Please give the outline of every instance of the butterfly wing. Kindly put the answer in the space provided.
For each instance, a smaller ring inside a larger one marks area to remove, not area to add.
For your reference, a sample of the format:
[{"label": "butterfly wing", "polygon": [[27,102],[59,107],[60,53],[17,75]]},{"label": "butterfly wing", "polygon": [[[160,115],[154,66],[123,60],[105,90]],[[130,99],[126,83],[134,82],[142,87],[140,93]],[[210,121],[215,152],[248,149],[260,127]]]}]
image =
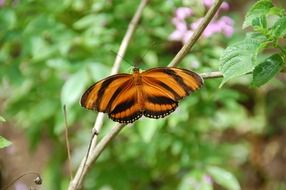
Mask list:
[{"label": "butterfly wing", "polygon": [[145,97],[145,109],[144,114],[146,117],[155,118],[165,117],[171,113],[176,109],[178,105],[178,101],[191,93],[199,88],[203,85],[203,79],[196,73],[185,69],[181,69],[173,67],[164,67],[158,68],[151,69],[141,73],[143,84],[143,90]]},{"label": "butterfly wing", "polygon": [[111,119],[120,123],[130,123],[140,118],[143,115],[140,111],[140,107],[138,104],[137,99],[136,89],[133,83],[132,75],[128,74],[118,74],[109,77],[98,82],[91,86],[83,95],[81,99],[81,105],[88,109],[95,110],[101,112],[108,113],[108,115]]},{"label": "butterfly wing", "polygon": [[110,106],[110,111],[108,115],[113,120],[120,123],[131,123],[140,118],[143,114],[140,107],[138,99],[138,92],[137,87],[133,82],[135,81],[131,81],[131,83],[127,86],[125,86],[117,96]]},{"label": "butterfly wing", "polygon": [[113,94],[118,93],[123,86],[125,86],[131,82],[131,75],[127,74],[116,74],[118,75],[113,75],[94,84],[87,89],[83,95],[81,99],[81,105],[87,109],[94,110],[107,113],[110,111],[110,105],[114,99]]}]

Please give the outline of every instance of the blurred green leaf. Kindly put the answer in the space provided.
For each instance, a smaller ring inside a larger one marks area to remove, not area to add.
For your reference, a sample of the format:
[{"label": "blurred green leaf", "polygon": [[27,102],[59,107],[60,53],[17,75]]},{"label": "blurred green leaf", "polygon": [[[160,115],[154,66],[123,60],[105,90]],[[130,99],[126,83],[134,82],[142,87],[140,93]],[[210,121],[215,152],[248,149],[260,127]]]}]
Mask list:
[{"label": "blurred green leaf", "polygon": [[110,72],[110,67],[109,67],[104,64],[96,62],[89,62],[88,64],[87,62],[87,67],[86,71],[88,72],[86,72],[90,77],[91,78],[92,78],[94,82],[98,81],[108,76]]},{"label": "blurred green leaf", "polygon": [[207,169],[208,173],[211,175],[215,182],[216,182],[223,187],[230,190],[239,190],[241,189],[239,184],[237,180],[233,175],[233,174],[221,168],[213,166],[209,166]]},{"label": "blurred green leaf", "polygon": [[54,49],[50,47],[46,41],[43,38],[39,37],[34,37],[31,42],[32,48],[32,56],[34,61],[39,61],[45,59],[51,55],[54,51]]},{"label": "blurred green leaf", "polygon": [[62,105],[66,105],[68,107],[78,101],[79,103],[79,100],[85,88],[88,81],[88,78],[86,72],[83,71],[85,70],[79,70],[78,72],[70,76],[68,80],[64,83],[61,94],[61,101]]},{"label": "blurred green leaf", "polygon": [[272,35],[277,38],[282,37],[286,34],[286,16],[282,16],[284,17],[279,18],[274,24],[272,28]]},{"label": "blurred green leaf", "polygon": [[221,65],[220,69],[224,76],[223,80],[220,85],[221,86],[226,82],[231,79],[245,74],[252,71],[256,63],[256,60],[257,54],[265,42],[267,42],[265,38],[261,36],[248,35],[244,40],[243,40],[227,47],[223,53],[220,59]]},{"label": "blurred green leaf", "polygon": [[280,71],[283,67],[284,63],[282,57],[278,54],[274,54],[258,65],[256,66],[253,72],[253,78],[252,85],[256,87],[258,87],[264,84],[272,78],[278,73],[280,72]]},{"label": "blurred green leaf", "polygon": [[5,118],[1,116],[0,117],[0,122],[6,122]]},{"label": "blurred green leaf", "polygon": [[17,19],[16,15],[15,10],[11,9],[5,9],[1,8],[0,13],[0,31],[5,30],[3,29],[9,30],[13,29],[16,25],[17,23]]},{"label": "blurred green leaf", "polygon": [[243,24],[243,28],[245,28],[252,25],[254,20],[259,17],[267,15],[267,14],[271,9],[273,6],[272,1],[270,0],[260,0],[254,4],[247,13]]},{"label": "blurred green leaf", "polygon": [[5,137],[0,136],[0,149],[3,148],[4,148],[12,144],[11,142],[4,138]]},{"label": "blurred green leaf", "polygon": [[146,54],[142,55],[143,57],[144,62],[153,67],[156,67],[154,66],[158,65],[158,57],[155,52],[151,51],[148,51]]},{"label": "blurred green leaf", "polygon": [[137,127],[138,127],[139,132],[144,142],[148,143],[153,139],[151,138],[155,135],[156,131],[160,130],[160,129],[164,123],[164,121],[162,120],[157,121],[157,120],[146,118],[145,118],[141,120],[143,121],[137,122],[139,123]]},{"label": "blurred green leaf", "polygon": [[213,188],[211,177],[202,172],[202,170],[197,169],[193,169],[192,172],[187,173],[183,178],[181,181],[178,189],[181,190],[190,190],[194,189],[203,190],[212,190]]}]

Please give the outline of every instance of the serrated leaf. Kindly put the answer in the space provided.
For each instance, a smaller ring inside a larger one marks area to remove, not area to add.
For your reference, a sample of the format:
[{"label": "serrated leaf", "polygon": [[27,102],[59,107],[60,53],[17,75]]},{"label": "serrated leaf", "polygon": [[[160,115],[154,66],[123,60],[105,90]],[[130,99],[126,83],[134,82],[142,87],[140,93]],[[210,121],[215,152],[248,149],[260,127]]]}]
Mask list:
[{"label": "serrated leaf", "polygon": [[275,23],[272,28],[272,35],[277,38],[284,36],[286,33],[286,16],[279,18]]},{"label": "serrated leaf", "polygon": [[284,65],[283,60],[279,54],[274,54],[268,58],[263,62],[256,66],[253,72],[253,78],[252,85],[256,87],[258,87],[264,84],[272,78],[278,73],[280,72]]},{"label": "serrated leaf", "polygon": [[235,178],[233,174],[221,168],[213,166],[209,166],[207,169],[208,173],[211,175],[215,182],[222,186],[223,187],[230,190],[239,190],[241,189],[237,179]]},{"label": "serrated leaf", "polygon": [[256,18],[267,15],[267,14],[271,9],[273,6],[272,1],[270,0],[261,0],[259,1],[253,5],[247,13],[243,24],[243,28],[245,28],[252,25],[253,24],[253,20]]},{"label": "serrated leaf", "polygon": [[0,148],[4,148],[12,144],[11,142],[4,138],[5,137],[0,136]]},{"label": "serrated leaf", "polygon": [[5,117],[4,119],[1,115],[0,117],[0,122],[6,122]]},{"label": "serrated leaf", "polygon": [[265,43],[266,39],[260,36],[255,36],[253,33],[252,35],[248,35],[245,39],[230,46],[226,48],[220,59],[221,65],[220,69],[223,74],[224,77],[222,82],[220,86],[221,86],[226,82],[231,79],[245,74],[252,71],[254,67],[256,60],[257,53],[258,53],[262,45],[263,47],[264,45],[264,41]]},{"label": "serrated leaf", "polygon": [[84,90],[88,81],[87,73],[82,70],[79,71],[71,76],[65,83],[62,89],[61,95],[61,99],[62,105],[66,105],[67,107],[73,104],[78,101]]},{"label": "serrated leaf", "polygon": [[272,7],[269,12],[269,15],[284,16],[286,13],[285,9],[281,7]]},{"label": "serrated leaf", "polygon": [[264,14],[263,16],[257,17],[253,19],[252,24],[252,25],[257,32],[257,30],[259,31],[268,29],[267,28],[267,24],[266,17]]}]

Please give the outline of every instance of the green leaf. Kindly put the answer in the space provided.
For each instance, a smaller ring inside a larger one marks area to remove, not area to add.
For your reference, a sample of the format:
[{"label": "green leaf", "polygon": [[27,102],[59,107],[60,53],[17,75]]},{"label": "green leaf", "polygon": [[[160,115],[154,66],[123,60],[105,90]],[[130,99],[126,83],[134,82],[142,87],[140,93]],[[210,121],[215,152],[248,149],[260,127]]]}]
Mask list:
[{"label": "green leaf", "polygon": [[5,118],[4,119],[1,115],[0,118],[0,122],[5,122],[6,121]]},{"label": "green leaf", "polygon": [[285,9],[282,7],[272,7],[269,12],[269,15],[275,15],[280,17],[285,15],[286,13]]},{"label": "green leaf", "polygon": [[243,28],[245,28],[252,25],[254,20],[255,19],[259,17],[267,15],[267,14],[271,9],[273,6],[272,1],[270,0],[261,0],[259,1],[253,5],[247,13],[243,24]]},{"label": "green leaf", "polygon": [[275,22],[275,23],[272,28],[272,35],[277,38],[284,36],[286,33],[286,18],[285,16],[280,18]]},{"label": "green leaf", "polygon": [[223,187],[230,190],[239,190],[241,189],[239,184],[238,181],[233,174],[221,168],[213,166],[209,166],[207,169],[208,173],[213,177],[214,181]]},{"label": "green leaf", "polygon": [[245,74],[252,71],[254,67],[256,60],[257,54],[261,48],[262,47],[264,46],[265,42],[267,42],[265,38],[260,36],[255,36],[254,34],[250,34],[243,40],[227,47],[222,55],[220,59],[221,65],[220,69],[223,74],[224,78],[220,86],[221,86],[226,82],[231,79]]},{"label": "green leaf", "polygon": [[252,24],[252,25],[256,31],[260,31],[263,30],[263,31],[267,30],[267,24],[266,17],[264,14],[263,16],[257,17],[253,19]]},{"label": "green leaf", "polygon": [[1,7],[0,16],[1,30],[3,29],[10,30],[14,28],[17,24],[17,18],[15,10],[14,11],[11,7],[11,9],[9,9],[6,7]]},{"label": "green leaf", "polygon": [[256,66],[253,72],[253,78],[252,85],[256,87],[258,87],[264,84],[272,78],[278,73],[279,73],[283,66],[284,65],[283,60],[279,54],[274,54],[268,58],[263,62]]},{"label": "green leaf", "polygon": [[86,72],[83,71],[85,70],[81,70],[71,76],[65,83],[62,89],[61,95],[61,99],[62,105],[66,105],[67,107],[73,104],[78,101],[84,90],[88,81],[88,78]]},{"label": "green leaf", "polygon": [[0,148],[4,148],[12,144],[11,142],[4,138],[5,137],[0,136]]},{"label": "green leaf", "polygon": [[138,129],[139,133],[142,138],[144,142],[149,143],[152,139],[153,137],[156,133],[164,124],[164,120],[153,120],[144,118],[142,121],[138,122]]}]

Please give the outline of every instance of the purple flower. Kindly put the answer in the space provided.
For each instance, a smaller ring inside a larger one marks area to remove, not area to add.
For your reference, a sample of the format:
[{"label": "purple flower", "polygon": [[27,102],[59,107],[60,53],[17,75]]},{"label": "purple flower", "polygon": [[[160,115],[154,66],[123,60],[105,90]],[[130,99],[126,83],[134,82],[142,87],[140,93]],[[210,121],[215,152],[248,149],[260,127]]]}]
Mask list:
[{"label": "purple flower", "polygon": [[203,178],[203,180],[210,184],[212,184],[212,180],[211,176],[207,175],[204,175]]},{"label": "purple flower", "polygon": [[234,31],[233,26],[233,21],[230,17],[224,16],[220,18],[217,23],[218,23],[218,25],[220,28],[222,32],[225,36],[230,37],[232,36]]},{"label": "purple flower", "polygon": [[211,22],[206,28],[203,33],[203,36],[208,37],[212,36],[213,34],[221,32],[221,28],[219,26],[217,22]]},{"label": "purple flower", "polygon": [[193,31],[192,30],[188,30],[188,31],[184,33],[182,40],[183,43],[187,43],[193,34]]},{"label": "purple flower", "polygon": [[185,7],[181,7],[176,9],[176,14],[175,12],[176,18],[177,18],[181,20],[183,20],[188,17],[192,15],[192,9],[190,8]]},{"label": "purple flower", "polygon": [[185,21],[186,20],[181,20],[176,17],[175,16],[172,20],[172,22],[175,26],[177,30],[184,31],[188,30],[187,29],[187,25]]},{"label": "purple flower", "polygon": [[170,34],[169,39],[169,40],[176,41],[181,41],[185,34],[185,31],[175,30],[174,32]]},{"label": "purple flower", "polygon": [[5,0],[0,0],[0,7],[4,6],[5,4]]},{"label": "purple flower", "polygon": [[[176,10],[176,12],[175,16],[172,20],[172,23],[176,26],[176,30],[170,34],[169,39],[170,40],[176,41],[180,41],[183,43],[187,43],[193,34],[194,30],[196,30],[202,21],[203,18],[199,18],[194,22],[188,26],[187,22],[186,24],[186,19],[191,16],[194,16],[191,14],[193,14],[191,9],[186,7],[181,7]],[[234,31],[233,26],[234,22],[233,21],[230,17],[226,16],[219,17],[219,13],[216,13],[216,14],[213,19],[209,24],[204,31],[202,35],[203,37],[207,38],[215,34],[216,33],[221,33],[228,37],[232,36],[232,35]],[[213,1],[214,0],[204,0],[203,2],[206,7],[210,7],[212,5]],[[226,3],[225,3],[221,5],[221,9],[223,10],[227,10],[230,6]]]}]

